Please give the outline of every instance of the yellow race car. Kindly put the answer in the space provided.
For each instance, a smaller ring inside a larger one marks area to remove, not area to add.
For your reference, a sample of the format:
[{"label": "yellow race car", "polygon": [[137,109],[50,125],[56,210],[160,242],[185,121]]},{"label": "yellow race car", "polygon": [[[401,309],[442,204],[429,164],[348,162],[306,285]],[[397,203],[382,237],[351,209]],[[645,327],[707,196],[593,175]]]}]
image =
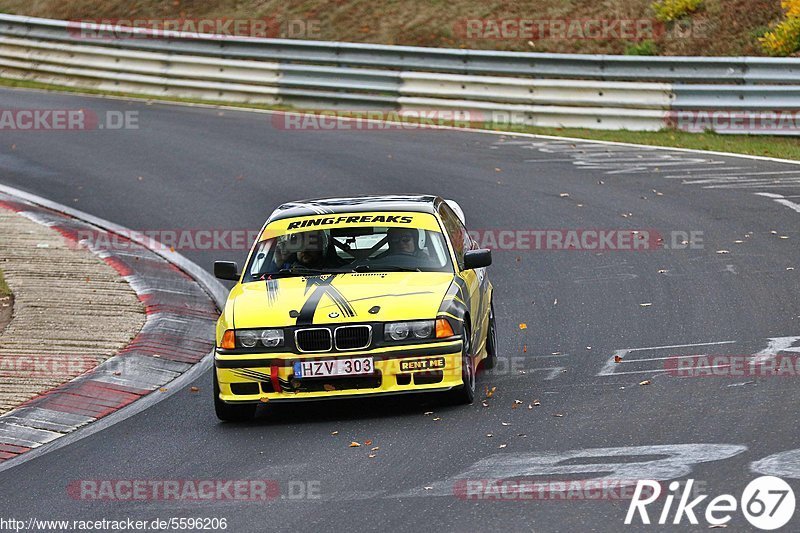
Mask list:
[{"label": "yellow race car", "polygon": [[213,382],[216,415],[223,420],[244,420],[253,416],[258,403],[417,392],[446,391],[461,403],[473,402],[477,367],[491,368],[496,363],[496,332],[492,301],[493,289],[484,268],[491,264],[491,250],[479,249],[465,229],[463,212],[457,203],[434,196],[371,196],[309,200],[281,205],[271,214],[250,252],[242,273],[234,262],[215,262],[214,273],[220,279],[236,281],[217,324]]}]

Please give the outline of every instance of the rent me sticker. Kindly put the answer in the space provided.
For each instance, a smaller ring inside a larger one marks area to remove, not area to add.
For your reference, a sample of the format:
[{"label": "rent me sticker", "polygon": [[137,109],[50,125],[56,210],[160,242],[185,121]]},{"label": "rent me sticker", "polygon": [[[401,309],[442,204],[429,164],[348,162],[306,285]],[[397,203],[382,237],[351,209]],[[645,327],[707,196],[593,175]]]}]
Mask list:
[{"label": "rent me sticker", "polygon": [[445,357],[437,357],[432,358],[409,360],[404,360],[400,362],[400,371],[416,371],[445,369]]}]

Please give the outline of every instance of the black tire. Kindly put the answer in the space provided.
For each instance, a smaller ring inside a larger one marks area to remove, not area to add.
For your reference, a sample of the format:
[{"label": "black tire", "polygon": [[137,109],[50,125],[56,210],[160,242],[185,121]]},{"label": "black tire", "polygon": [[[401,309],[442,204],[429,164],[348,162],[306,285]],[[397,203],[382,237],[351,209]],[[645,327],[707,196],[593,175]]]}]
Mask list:
[{"label": "black tire", "polygon": [[212,368],[212,372],[214,399],[214,404],[216,416],[222,421],[235,422],[241,422],[251,420],[256,412],[257,404],[229,404],[222,401],[219,397],[220,393],[220,389],[216,373],[216,369]]},{"label": "black tire", "polygon": [[484,369],[491,369],[495,367],[497,362],[497,341],[495,319],[493,308],[493,302],[490,306],[489,324],[488,327],[486,343],[487,356],[484,361],[483,365]]},{"label": "black tire", "polygon": [[472,360],[470,333],[468,327],[465,326],[462,335],[462,377],[463,385],[456,388],[451,392],[451,396],[454,403],[461,404],[472,404],[475,396],[475,367]]}]

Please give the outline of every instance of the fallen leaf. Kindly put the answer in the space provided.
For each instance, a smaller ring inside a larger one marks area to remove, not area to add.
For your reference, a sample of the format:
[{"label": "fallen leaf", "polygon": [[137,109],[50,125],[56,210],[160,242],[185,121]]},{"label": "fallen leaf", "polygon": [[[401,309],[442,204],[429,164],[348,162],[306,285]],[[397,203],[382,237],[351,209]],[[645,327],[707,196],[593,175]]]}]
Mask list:
[{"label": "fallen leaf", "polygon": [[647,307],[652,306],[652,303],[648,303],[650,302],[646,303],[639,303],[640,307]]},{"label": "fallen leaf", "polygon": [[736,244],[740,244],[744,242],[743,240],[735,240],[734,243]]},{"label": "fallen leaf", "polygon": [[335,431],[331,432],[331,435],[333,436],[338,435],[339,431]]},{"label": "fallen leaf", "polygon": [[489,433],[485,435],[487,436],[486,437],[490,438],[493,437],[493,434]]},{"label": "fallen leaf", "polygon": [[372,440],[367,440],[363,443],[367,446],[370,446],[372,444]]},{"label": "fallen leaf", "polygon": [[369,453],[368,458],[372,458],[371,459],[376,457],[376,454],[370,454]]},{"label": "fallen leaf", "polygon": [[507,444],[502,444],[497,447],[501,449],[508,447],[507,446]]},{"label": "fallen leaf", "polygon": [[519,325],[519,329],[522,330],[528,329],[527,328],[527,324],[525,323],[520,323]]},{"label": "fallen leaf", "polygon": [[590,346],[586,346],[586,350],[590,350],[593,348]]},{"label": "fallen leaf", "polygon": [[783,235],[778,238],[782,239],[788,239],[789,237],[785,235]]},{"label": "fallen leaf", "polygon": [[497,167],[495,167],[494,170],[496,172],[500,172],[502,171],[501,168]]},{"label": "fallen leaf", "polygon": [[371,447],[371,451],[377,451],[381,448],[378,446],[376,446],[372,448]]},{"label": "fallen leaf", "polygon": [[433,413],[433,411],[426,411],[428,412],[424,412],[425,417],[426,416],[434,414]]},{"label": "fallen leaf", "polygon": [[565,198],[570,196],[569,193],[561,193],[558,195],[562,198]]},{"label": "fallen leaf", "polygon": [[258,400],[262,403],[268,403],[270,401],[269,398],[265,397],[263,397]]},{"label": "fallen leaf", "polygon": [[534,406],[540,406],[541,404],[539,400],[534,400],[533,403]]},{"label": "fallen leaf", "polygon": [[483,407],[487,407],[490,405],[487,402],[483,401],[482,400],[482,405]]},{"label": "fallen leaf", "polygon": [[486,393],[487,398],[491,398],[497,389],[497,387],[492,387],[491,389],[487,391],[487,395]]},{"label": "fallen leaf", "polygon": [[770,234],[775,235],[778,233],[776,230],[772,230],[771,229]]},{"label": "fallen leaf", "polygon": [[324,384],[323,387],[325,391],[334,391],[336,390],[335,386],[334,386],[330,384]]},{"label": "fallen leaf", "polygon": [[554,306],[557,305],[558,301],[558,299],[556,298],[553,303]]},{"label": "fallen leaf", "polygon": [[668,270],[666,269],[660,269],[659,268],[658,273],[663,274],[668,272]]},{"label": "fallen leaf", "polygon": [[115,371],[114,370],[113,375],[118,376],[122,375],[120,371]]},{"label": "fallen leaf", "polygon": [[514,404],[513,404],[511,408],[513,409],[511,410],[516,409],[518,408],[518,405]]},{"label": "fallen leaf", "polygon": [[529,410],[532,410],[533,409],[533,405],[531,404],[529,404],[528,407]]},{"label": "fallen leaf", "polygon": [[431,490],[434,488],[431,486],[426,486],[425,485],[424,490]]},{"label": "fallen leaf", "polygon": [[525,438],[527,437],[527,434],[521,433],[517,435],[518,437]]},{"label": "fallen leaf", "polygon": [[166,392],[168,389],[164,387],[162,387],[158,390],[160,390],[160,392]]},{"label": "fallen leaf", "polygon": [[441,420],[441,417],[436,417],[432,419],[433,421],[437,421]]},{"label": "fallen leaf", "polygon": [[509,426],[511,424],[506,422],[501,422],[501,425],[505,426]]},{"label": "fallen leaf", "polygon": [[353,441],[349,444],[349,447],[360,447],[361,445],[360,443]]},{"label": "fallen leaf", "polygon": [[193,392],[198,392],[199,390],[199,388],[195,386],[191,386],[193,387],[190,387],[190,391]]},{"label": "fallen leaf", "polygon": [[523,402],[517,399],[515,399],[513,403],[518,405],[523,403]]},{"label": "fallen leaf", "polygon": [[651,381],[649,380],[646,380],[639,382],[640,387],[641,386],[650,385],[651,383]]},{"label": "fallen leaf", "polygon": [[527,353],[527,344],[524,344],[523,347],[523,353]]},{"label": "fallen leaf", "polygon": [[623,360],[623,358],[618,355],[615,355],[614,358],[614,362],[617,363],[621,363]]}]

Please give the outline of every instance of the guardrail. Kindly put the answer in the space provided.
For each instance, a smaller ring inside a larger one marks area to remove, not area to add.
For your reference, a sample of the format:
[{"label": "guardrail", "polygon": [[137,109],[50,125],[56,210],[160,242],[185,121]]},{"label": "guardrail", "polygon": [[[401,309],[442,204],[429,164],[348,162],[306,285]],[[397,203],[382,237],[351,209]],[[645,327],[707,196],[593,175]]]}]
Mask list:
[{"label": "guardrail", "polygon": [[181,34],[161,39],[147,29],[129,28],[127,38],[90,38],[86,32],[111,30],[105,26],[0,14],[0,76],[109,91],[225,102],[285,105],[306,109],[383,110],[446,110],[462,117],[485,117],[481,120],[540,126],[648,130],[676,127],[689,130],[715,129],[723,133],[765,133],[798,134],[800,128],[781,119],[800,110],[800,60],[746,57],[655,57],[498,52],[329,42]]}]

